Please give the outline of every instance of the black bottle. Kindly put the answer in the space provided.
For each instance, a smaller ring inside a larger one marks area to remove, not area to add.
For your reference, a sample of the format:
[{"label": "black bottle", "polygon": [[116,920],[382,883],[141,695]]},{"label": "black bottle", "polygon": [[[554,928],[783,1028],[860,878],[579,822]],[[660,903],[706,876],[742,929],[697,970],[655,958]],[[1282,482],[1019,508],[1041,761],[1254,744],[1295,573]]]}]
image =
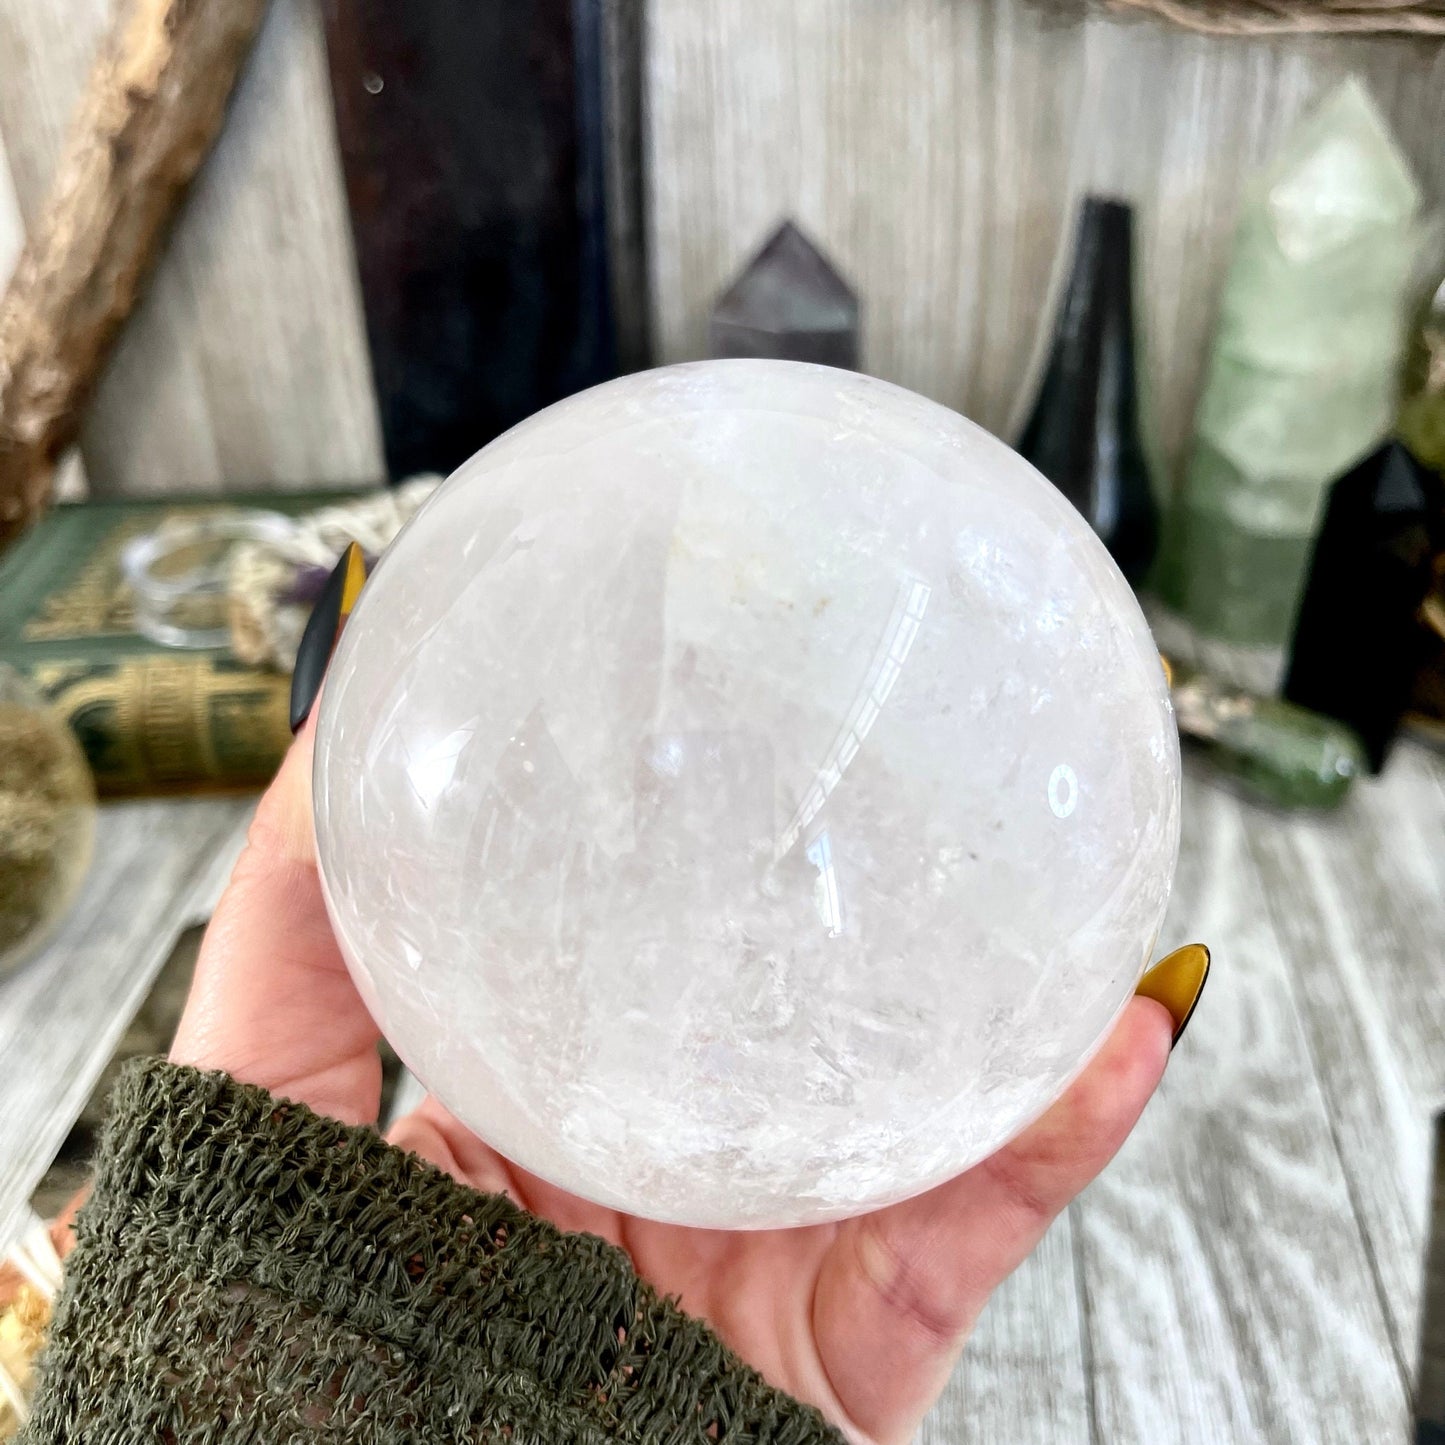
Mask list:
[{"label": "black bottle", "polygon": [[1381,770],[1425,652],[1417,615],[1431,585],[1433,552],[1440,531],[1441,485],[1399,442],[1389,442],[1333,484],[1315,547],[1297,619],[1284,695],[1290,701],[1349,723],[1361,736],[1372,771]]},{"label": "black bottle", "polygon": [[1137,586],[1150,568],[1158,543],[1159,521],[1139,433],[1132,304],[1132,207],[1118,200],[1091,196],[1083,202],[1075,239],[1075,256],[1040,393],[1015,448],[1063,493],[1088,520],[1131,583]]}]

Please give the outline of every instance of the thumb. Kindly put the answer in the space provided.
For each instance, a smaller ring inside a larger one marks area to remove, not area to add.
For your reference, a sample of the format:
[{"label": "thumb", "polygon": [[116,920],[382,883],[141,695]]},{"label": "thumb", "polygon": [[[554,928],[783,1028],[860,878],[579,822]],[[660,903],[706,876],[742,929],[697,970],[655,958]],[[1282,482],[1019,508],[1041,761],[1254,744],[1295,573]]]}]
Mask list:
[{"label": "thumb", "polygon": [[328,919],[317,869],[310,797],[313,726],[304,727],[258,807],[245,848],[207,930],[191,992],[171,1053],[175,1061],[223,1071],[349,1123],[375,1122],[379,1106],[382,1069],[376,1047],[379,1034],[351,980]]},{"label": "thumb", "polygon": [[840,1230],[820,1273],[813,1306],[814,1333],[820,1357],[836,1396],[858,1433],[879,1442],[906,1440],[945,1386],[967,1335],[991,1293],[1030,1253],[1058,1213],[1102,1170],[1124,1141],[1163,1074],[1173,1027],[1166,1009],[1149,999],[1132,999],[1104,1047],[1059,1101],[1038,1121],[997,1153],[944,1186],[890,1208],[850,1221]]}]

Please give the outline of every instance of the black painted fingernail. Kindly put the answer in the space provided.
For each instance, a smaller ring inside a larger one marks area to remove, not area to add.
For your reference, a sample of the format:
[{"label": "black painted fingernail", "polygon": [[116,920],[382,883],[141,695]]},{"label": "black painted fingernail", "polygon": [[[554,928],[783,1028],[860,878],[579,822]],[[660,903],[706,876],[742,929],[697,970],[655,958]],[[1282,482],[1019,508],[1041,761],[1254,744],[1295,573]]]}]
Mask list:
[{"label": "black painted fingernail", "polygon": [[298,648],[293,674],[290,699],[290,727],[294,735],[305,722],[318,694],[340,631],[353,607],[366,576],[364,559],[360,545],[353,542],[347,546],[323,587],[306,625]]}]

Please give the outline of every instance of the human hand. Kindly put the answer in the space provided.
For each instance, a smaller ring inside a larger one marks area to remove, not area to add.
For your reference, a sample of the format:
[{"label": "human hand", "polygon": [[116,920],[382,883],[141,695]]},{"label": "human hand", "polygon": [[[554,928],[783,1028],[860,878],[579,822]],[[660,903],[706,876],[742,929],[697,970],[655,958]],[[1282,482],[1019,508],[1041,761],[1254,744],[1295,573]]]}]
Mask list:
[{"label": "human hand", "polygon": [[[527,1173],[493,1152],[431,1099],[393,1126],[388,1138],[476,1189],[502,1193],[563,1229],[592,1232],[624,1248],[645,1280],[712,1325],[727,1343],[775,1385],[817,1406],[852,1438],[882,1445],[906,1441],[945,1385],[959,1352],[990,1293],[1030,1252],[1055,1216],[1103,1168],[1125,1138],[1162,1074],[1174,1027],[1168,1009],[1147,998],[1135,998],[1091,1065],[1046,1115],[998,1153],[961,1176],[913,1200],[840,1223],[780,1231],[726,1232],[663,1225],[591,1204]],[[317,872],[310,800],[312,728],[305,727],[259,807],[246,848],[205,936],[192,991],[171,1054],[177,1062],[220,1071],[348,1123],[376,1123],[380,1102],[379,1033],[352,984],[326,915]]]}]

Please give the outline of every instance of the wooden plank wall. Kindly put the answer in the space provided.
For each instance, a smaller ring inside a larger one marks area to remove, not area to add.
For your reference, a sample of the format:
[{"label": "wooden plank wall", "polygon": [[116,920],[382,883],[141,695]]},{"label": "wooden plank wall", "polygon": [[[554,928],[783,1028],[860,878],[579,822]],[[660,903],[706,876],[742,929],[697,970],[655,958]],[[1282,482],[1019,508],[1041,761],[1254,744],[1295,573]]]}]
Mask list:
[{"label": "wooden plank wall", "polygon": [[[642,12],[651,340],[662,361],[700,355],[710,300],[780,217],[794,214],[832,253],[865,297],[866,367],[954,405],[1007,436],[1028,396],[1067,248],[1073,204],[1090,187],[1124,192],[1141,205],[1142,315],[1153,428],[1165,464],[1176,463],[1187,438],[1243,173],[1267,158],[1292,120],[1329,84],[1352,68],[1365,76],[1437,204],[1445,194],[1445,45],[1420,40],[1304,38],[1256,42],[1195,36],[1151,21],[1117,21],[1058,0],[610,0],[612,12]],[[98,394],[82,443],[94,490],[105,493],[353,483],[381,474],[380,446],[314,0],[275,0],[222,141],[201,177],[158,276]],[[112,0],[6,0],[0,7],[0,129],[22,218],[34,215]],[[0,270],[6,253],[7,204],[0,174]]]},{"label": "wooden plank wall", "polygon": [[865,368],[928,394],[1007,434],[1027,394],[1081,191],[1103,188],[1134,198],[1141,208],[1141,308],[1156,441],[1167,463],[1177,460],[1188,434],[1243,174],[1269,156],[1291,122],[1323,89],[1351,69],[1365,77],[1435,202],[1445,195],[1445,45],[1415,40],[1319,38],[1249,41],[1197,36],[1149,21],[1122,21],[1043,0],[650,0],[647,66],[654,336],[664,360],[700,355],[709,301],[782,215],[792,214],[826,247],[865,298]]}]

